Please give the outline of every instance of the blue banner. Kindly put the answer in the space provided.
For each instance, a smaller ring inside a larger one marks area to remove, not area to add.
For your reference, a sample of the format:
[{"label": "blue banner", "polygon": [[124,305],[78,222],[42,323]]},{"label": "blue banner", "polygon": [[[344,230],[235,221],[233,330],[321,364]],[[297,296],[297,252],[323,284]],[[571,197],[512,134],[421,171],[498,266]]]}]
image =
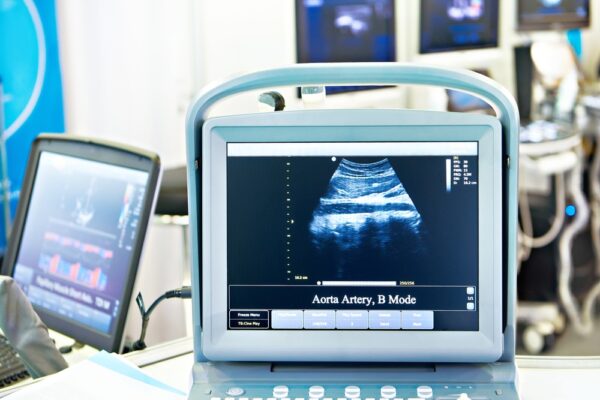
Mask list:
[{"label": "blue banner", "polygon": [[0,253],[3,253],[6,245],[5,234],[6,221],[4,209],[4,198],[9,197],[11,220],[14,216],[32,141],[42,132],[64,132],[63,103],[55,9],[54,0],[0,0],[0,76],[3,88],[2,103],[4,111],[4,126],[1,144],[5,145],[6,152],[2,152],[7,158],[1,162],[8,169],[7,174],[0,174],[0,178],[7,177],[8,197],[2,189],[2,212],[0,212]]}]

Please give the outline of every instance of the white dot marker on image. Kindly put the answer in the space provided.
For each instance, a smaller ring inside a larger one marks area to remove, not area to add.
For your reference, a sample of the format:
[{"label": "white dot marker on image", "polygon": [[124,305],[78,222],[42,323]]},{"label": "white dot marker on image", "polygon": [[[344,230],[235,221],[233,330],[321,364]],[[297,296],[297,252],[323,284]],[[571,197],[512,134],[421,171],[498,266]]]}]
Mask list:
[{"label": "white dot marker on image", "polygon": [[331,158],[332,162],[335,162],[336,161],[336,157],[334,156]]}]

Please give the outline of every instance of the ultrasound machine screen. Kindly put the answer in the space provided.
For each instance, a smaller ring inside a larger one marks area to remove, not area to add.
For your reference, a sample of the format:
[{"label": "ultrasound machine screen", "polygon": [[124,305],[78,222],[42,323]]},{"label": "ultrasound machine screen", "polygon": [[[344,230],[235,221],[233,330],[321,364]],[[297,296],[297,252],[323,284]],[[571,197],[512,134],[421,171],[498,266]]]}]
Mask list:
[{"label": "ultrasound machine screen", "polygon": [[478,156],[478,141],[459,142],[227,143],[227,246],[228,330],[366,330],[475,331],[479,329],[478,306]]},{"label": "ultrasound machine screen", "polygon": [[28,209],[13,274],[14,279],[19,283],[36,309],[70,324],[74,324],[106,336],[113,334],[121,309],[134,248],[149,176],[149,172],[45,151],[40,154]]}]

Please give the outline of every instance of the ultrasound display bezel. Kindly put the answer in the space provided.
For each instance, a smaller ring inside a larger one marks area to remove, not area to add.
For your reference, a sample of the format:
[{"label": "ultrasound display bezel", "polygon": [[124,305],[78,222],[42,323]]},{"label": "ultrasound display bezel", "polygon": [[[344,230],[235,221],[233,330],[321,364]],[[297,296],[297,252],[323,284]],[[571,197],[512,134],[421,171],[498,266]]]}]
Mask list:
[{"label": "ultrasound display bezel", "polygon": [[[490,116],[418,111],[382,110],[320,110],[246,115],[215,118],[206,122],[203,129],[203,169],[202,174],[203,214],[202,272],[202,350],[207,358],[213,360],[250,361],[381,361],[450,362],[487,362],[497,360],[502,351],[502,324],[501,129],[498,120]],[[301,142],[454,141],[477,141],[479,149],[479,311],[479,331],[448,332],[444,331],[419,332],[415,331],[249,331],[227,330],[227,252],[226,174],[227,142]]]}]

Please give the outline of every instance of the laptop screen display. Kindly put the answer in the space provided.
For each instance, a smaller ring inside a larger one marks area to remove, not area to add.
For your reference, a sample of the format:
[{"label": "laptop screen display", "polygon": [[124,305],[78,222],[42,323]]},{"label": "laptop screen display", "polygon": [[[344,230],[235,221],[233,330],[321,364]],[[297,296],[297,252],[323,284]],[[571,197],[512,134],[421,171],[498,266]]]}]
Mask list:
[{"label": "laptop screen display", "polygon": [[86,328],[107,336],[113,333],[118,317],[123,310],[124,296],[130,296],[125,290],[134,248],[138,242],[141,214],[148,184],[149,172],[50,152],[42,151],[40,156],[16,261],[13,276],[32,302],[38,309],[58,318],[67,324]]}]

